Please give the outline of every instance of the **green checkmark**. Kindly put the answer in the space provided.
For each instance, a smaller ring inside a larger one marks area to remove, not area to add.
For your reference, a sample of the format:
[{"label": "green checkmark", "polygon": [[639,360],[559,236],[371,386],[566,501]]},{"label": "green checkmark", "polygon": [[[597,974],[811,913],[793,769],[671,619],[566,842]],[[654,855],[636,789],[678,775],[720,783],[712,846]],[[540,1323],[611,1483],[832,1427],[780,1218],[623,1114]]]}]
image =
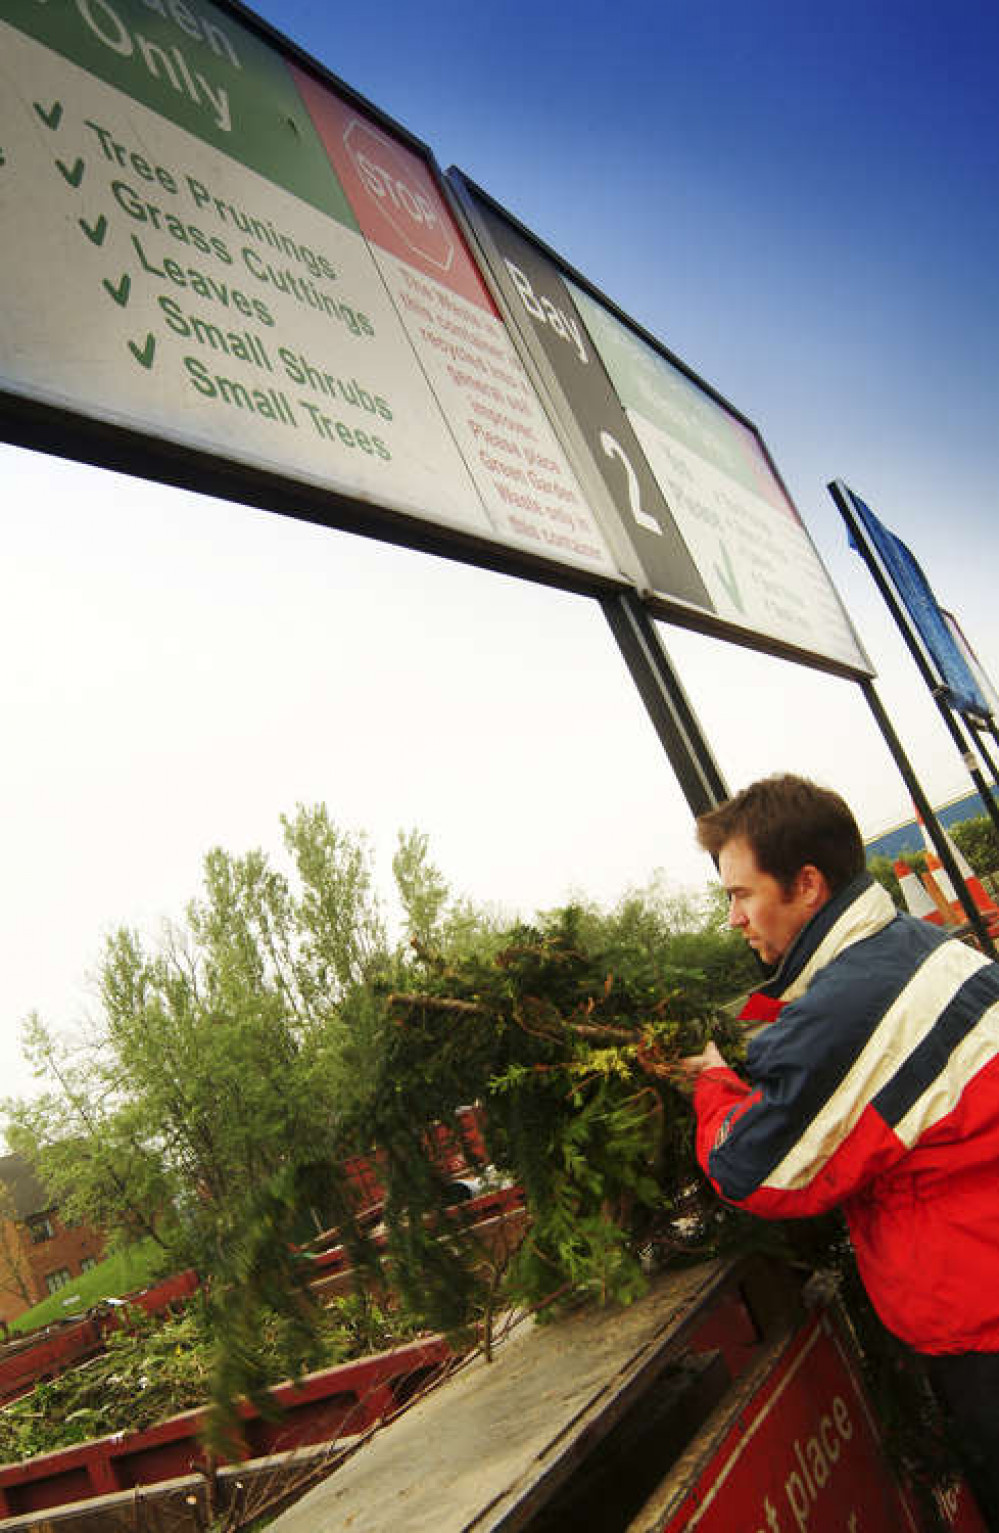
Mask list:
[{"label": "green checkmark", "polygon": [[55,160],[57,167],[64,178],[71,186],[78,188],[82,182],[85,166],[82,157],[78,157],[73,166],[69,167],[60,159]]},{"label": "green checkmark", "polygon": [[59,127],[63,114],[62,102],[56,101],[48,111],[38,102],[33,103],[34,109],[41,121],[53,131]]},{"label": "green checkmark", "polygon": [[130,276],[126,271],[116,285],[108,279],[104,278],[102,284],[113,300],[120,306],[125,307],[129,301],[131,282]]},{"label": "green checkmark", "polygon": [[723,564],[714,564],[714,571],[733,604],[740,613],[745,613],[746,608],[729,551],[725,543],[719,539],[719,547]]},{"label": "green checkmark", "polygon": [[78,221],[81,228],[91,242],[98,246],[102,245],[108,229],[108,222],[106,216],[101,214],[96,224],[92,225],[82,218]]},{"label": "green checkmark", "polygon": [[151,368],[156,348],[155,335],[151,332],[147,334],[145,344],[140,348],[134,341],[129,341],[128,346],[137,362],[147,370]]}]

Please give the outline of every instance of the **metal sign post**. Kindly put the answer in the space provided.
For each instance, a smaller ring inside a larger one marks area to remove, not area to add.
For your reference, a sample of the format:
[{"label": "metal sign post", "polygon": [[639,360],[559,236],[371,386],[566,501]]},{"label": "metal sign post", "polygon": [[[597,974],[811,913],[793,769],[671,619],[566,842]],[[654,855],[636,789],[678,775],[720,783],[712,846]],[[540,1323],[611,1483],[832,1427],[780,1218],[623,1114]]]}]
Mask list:
[{"label": "metal sign post", "polygon": [[920,783],[917,778],[872,682],[863,680],[860,684],[864,696],[871,710],[939,857],[953,885],[955,891],[984,952],[994,959],[998,956],[985,924],[961,873],[946,836]]},{"label": "metal sign post", "polygon": [[602,601],[603,611],[695,818],[727,800],[731,795],[694,711],[649,615],[634,593],[626,592]]},{"label": "metal sign post", "polygon": [[[990,772],[994,789],[999,789],[999,768],[990,753],[990,748],[986,748],[983,737],[984,731],[983,726],[968,719],[966,723],[974,738],[979,755]],[[995,725],[993,721],[988,727],[993,735],[997,734]]]}]

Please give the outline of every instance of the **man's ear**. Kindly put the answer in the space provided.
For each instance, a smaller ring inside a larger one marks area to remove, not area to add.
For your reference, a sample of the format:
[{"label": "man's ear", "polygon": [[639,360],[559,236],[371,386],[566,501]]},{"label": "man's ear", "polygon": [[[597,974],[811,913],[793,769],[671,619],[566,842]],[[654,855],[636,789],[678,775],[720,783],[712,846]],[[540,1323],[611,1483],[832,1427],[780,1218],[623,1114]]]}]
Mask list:
[{"label": "man's ear", "polygon": [[815,865],[806,864],[799,871],[796,882],[796,890],[813,914],[817,912],[832,896],[826,877]]}]

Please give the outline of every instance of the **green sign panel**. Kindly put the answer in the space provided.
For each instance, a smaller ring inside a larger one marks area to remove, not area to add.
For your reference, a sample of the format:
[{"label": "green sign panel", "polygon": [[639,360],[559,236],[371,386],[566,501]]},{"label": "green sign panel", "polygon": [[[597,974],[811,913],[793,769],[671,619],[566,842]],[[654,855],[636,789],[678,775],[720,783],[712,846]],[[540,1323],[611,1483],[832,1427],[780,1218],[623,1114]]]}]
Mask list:
[{"label": "green sign panel", "polygon": [[[345,224],[354,226],[353,216],[281,56],[220,9],[205,0],[190,5],[181,0],[3,0],[2,19],[115,88]],[[127,171],[128,146],[116,145],[111,127],[98,139],[106,156]],[[204,202],[212,204],[219,189],[206,185]],[[238,213],[234,209],[223,221],[233,222]]]}]

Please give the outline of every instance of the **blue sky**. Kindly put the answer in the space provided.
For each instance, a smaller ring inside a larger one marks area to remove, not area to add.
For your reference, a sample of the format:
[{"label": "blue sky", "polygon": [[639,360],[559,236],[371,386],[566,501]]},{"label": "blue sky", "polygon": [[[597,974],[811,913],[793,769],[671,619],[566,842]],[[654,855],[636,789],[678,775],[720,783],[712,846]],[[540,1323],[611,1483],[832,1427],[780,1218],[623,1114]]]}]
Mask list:
[{"label": "blue sky", "polygon": [[[860,562],[849,550],[824,483],[843,476],[914,549],[942,602],[954,607],[992,676],[999,676],[999,611],[995,599],[999,182],[996,94],[999,18],[986,4],[632,4],[386,4],[360,11],[285,0],[259,7],[265,17],[487,190],[758,423],[879,672],[878,688],[932,797],[963,791],[966,777]],[[526,912],[578,890],[608,901],[660,870],[679,884],[707,878],[684,803],[597,609],[582,599],[165,489],[3,448],[0,467],[6,521],[0,635],[9,664],[1,698],[8,730],[0,787],[9,810],[2,925],[11,947],[0,1026],[16,1081],[15,1023],[31,1006],[68,1025],[89,1006],[84,977],[109,926],[179,915],[210,845],[277,847],[279,813],[321,797],[345,825],[367,830],[385,867],[398,826],[421,825],[457,889]],[[905,794],[854,686],[674,630],[665,638],[731,786],[785,767],[842,787],[870,831],[905,813]]]}]

